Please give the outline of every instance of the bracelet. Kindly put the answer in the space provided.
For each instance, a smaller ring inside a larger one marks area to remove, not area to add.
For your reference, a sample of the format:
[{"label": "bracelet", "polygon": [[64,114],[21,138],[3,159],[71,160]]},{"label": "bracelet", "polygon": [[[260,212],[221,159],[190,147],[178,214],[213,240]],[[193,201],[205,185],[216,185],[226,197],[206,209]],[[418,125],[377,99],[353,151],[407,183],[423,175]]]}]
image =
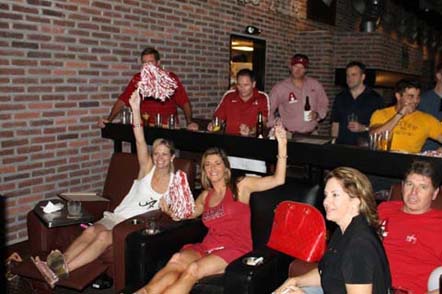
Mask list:
[{"label": "bracelet", "polygon": [[136,123],[131,125],[133,126],[131,127],[136,128],[140,128],[143,126],[139,123]]},{"label": "bracelet", "polygon": [[400,112],[398,112],[395,114],[400,116],[400,117],[404,116],[404,114]]},{"label": "bracelet", "polygon": [[277,155],[276,158],[279,159],[287,159],[288,157],[288,155]]}]

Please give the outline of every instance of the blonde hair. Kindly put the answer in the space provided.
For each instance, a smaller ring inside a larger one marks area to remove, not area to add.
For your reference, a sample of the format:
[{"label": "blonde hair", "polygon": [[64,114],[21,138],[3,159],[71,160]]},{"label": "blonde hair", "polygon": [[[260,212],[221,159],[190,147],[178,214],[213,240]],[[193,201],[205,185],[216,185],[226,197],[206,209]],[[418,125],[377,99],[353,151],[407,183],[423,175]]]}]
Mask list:
[{"label": "blonde hair", "polygon": [[327,181],[333,178],[337,179],[341,184],[344,190],[349,196],[351,198],[358,198],[360,201],[359,209],[359,213],[363,215],[366,219],[369,225],[378,231],[379,227],[379,220],[377,212],[375,199],[374,194],[371,183],[367,177],[359,171],[353,168],[347,167],[339,167],[329,172],[325,179]]},{"label": "blonde hair", "polygon": [[[176,150],[172,141],[163,138],[159,138],[155,140],[154,141],[152,145],[152,155],[153,153],[153,152],[158,146],[163,145],[168,148],[171,155],[172,156],[176,155],[175,154],[175,150]],[[169,168],[169,172],[173,172],[174,170],[174,166],[172,162],[171,161]]]}]

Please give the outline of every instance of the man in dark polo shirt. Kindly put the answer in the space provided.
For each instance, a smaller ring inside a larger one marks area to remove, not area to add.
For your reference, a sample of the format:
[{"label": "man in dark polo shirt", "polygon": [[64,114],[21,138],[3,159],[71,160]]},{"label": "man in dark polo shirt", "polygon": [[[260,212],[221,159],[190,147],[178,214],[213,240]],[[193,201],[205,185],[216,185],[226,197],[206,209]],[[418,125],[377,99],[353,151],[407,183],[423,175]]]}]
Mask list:
[{"label": "man in dark polo shirt", "polygon": [[[428,90],[421,94],[421,98],[420,102],[418,106],[418,110],[432,115],[442,122],[442,61],[436,67],[435,75],[435,79],[436,83],[433,89]],[[426,151],[427,150],[434,150],[440,148],[442,146],[439,142],[432,140],[427,140],[422,150]]]},{"label": "man in dark polo shirt", "polygon": [[357,61],[352,61],[346,65],[346,82],[348,87],[335,97],[331,115],[332,125],[331,135],[336,139],[335,144],[358,145],[368,141],[368,129],[372,113],[376,110],[384,107],[383,99],[379,94],[364,84],[365,77],[365,65]]}]

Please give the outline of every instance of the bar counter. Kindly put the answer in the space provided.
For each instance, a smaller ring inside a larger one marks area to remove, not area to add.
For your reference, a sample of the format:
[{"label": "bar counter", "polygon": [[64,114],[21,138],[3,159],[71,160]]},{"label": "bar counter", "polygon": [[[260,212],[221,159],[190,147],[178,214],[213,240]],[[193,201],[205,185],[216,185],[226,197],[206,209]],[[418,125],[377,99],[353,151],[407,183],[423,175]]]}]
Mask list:
[{"label": "bar counter", "polygon": [[[418,159],[425,159],[433,162],[437,168],[442,168],[442,158],[429,157],[412,154],[378,151],[373,151],[363,147],[329,144],[315,144],[296,142],[289,139],[288,146],[288,162],[294,164],[305,164],[322,169],[329,169],[340,166],[347,166],[356,168],[365,173],[380,176],[396,178],[402,178],[412,161]],[[276,162],[277,145],[275,140],[259,139],[252,137],[247,137],[204,132],[200,131],[195,132],[182,129],[175,130],[151,127],[145,127],[144,130],[147,142],[151,144],[156,138],[165,138],[173,141],[177,149],[199,153],[203,153],[207,148],[215,146],[223,148],[229,155],[262,160],[272,162]],[[128,142],[132,144],[132,151],[135,152],[135,142],[131,125],[109,123],[102,130],[102,137],[113,140],[115,152],[122,152],[122,142]]]}]

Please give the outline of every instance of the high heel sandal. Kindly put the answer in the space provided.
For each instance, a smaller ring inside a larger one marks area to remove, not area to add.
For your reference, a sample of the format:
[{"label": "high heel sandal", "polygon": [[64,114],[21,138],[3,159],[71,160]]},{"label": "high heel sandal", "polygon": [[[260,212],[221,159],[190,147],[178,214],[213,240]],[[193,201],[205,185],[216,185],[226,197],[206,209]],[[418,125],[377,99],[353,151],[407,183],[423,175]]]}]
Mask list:
[{"label": "high heel sandal", "polygon": [[47,264],[52,271],[61,279],[66,278],[70,275],[69,274],[66,262],[65,263],[64,255],[58,250],[53,250],[47,257],[47,261],[46,259]]},{"label": "high heel sandal", "polygon": [[44,278],[51,288],[55,288],[55,282],[56,284],[59,280],[58,276],[50,269],[46,262],[39,260],[41,259],[37,256],[38,257],[31,257],[31,259],[36,267]]},{"label": "high heel sandal", "polygon": [[34,258],[32,256],[31,259],[48,284],[53,288],[55,287],[55,283],[57,283],[61,278],[65,278],[69,276],[67,265],[66,265],[63,254],[58,250],[53,250],[47,257],[46,262],[40,260],[38,256]]}]

